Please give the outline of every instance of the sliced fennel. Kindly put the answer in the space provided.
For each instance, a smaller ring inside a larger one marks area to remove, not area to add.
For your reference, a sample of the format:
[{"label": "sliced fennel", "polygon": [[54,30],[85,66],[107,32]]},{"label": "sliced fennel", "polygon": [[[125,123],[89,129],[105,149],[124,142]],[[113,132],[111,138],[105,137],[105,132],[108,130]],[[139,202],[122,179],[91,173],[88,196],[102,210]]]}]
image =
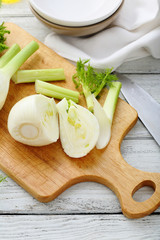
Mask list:
[{"label": "sliced fennel", "polygon": [[99,133],[99,125],[97,120],[95,116],[87,109],[79,105],[78,105],[71,100],[67,101],[64,97],[64,99],[60,101],[57,105],[58,113],[59,111],[60,127],[60,137],[62,145],[63,148],[65,153],[71,157],[75,158],[79,158],[84,156],[92,150],[95,146],[98,139]]},{"label": "sliced fennel", "polygon": [[1,110],[4,104],[8,93],[10,80],[13,75],[26,60],[39,48],[38,42],[32,41],[27,45],[15,56],[2,68],[0,70],[0,110]]},{"label": "sliced fennel", "polygon": [[35,80],[40,79],[38,80],[48,81],[65,80],[64,69],[60,68],[56,69],[43,69],[25,70],[19,70],[12,76],[12,80],[17,84],[20,83],[24,83],[35,82]]},{"label": "sliced fennel", "polygon": [[99,149],[106,147],[110,140],[111,134],[111,130],[113,118],[116,107],[119,94],[121,87],[121,83],[119,82],[113,82],[112,85],[109,90],[104,104],[103,109],[102,107],[93,95],[92,96],[94,104],[94,114],[99,122],[100,132],[98,140],[96,144],[96,148]]},{"label": "sliced fennel", "polygon": [[114,82],[111,84],[113,84],[110,88],[107,95],[106,99],[104,103],[103,108],[107,116],[111,122],[112,123],[113,118],[115,110],[117,103],[118,98],[120,91],[122,85],[121,82]]},{"label": "sliced fennel", "polygon": [[45,82],[38,80],[36,80],[35,85],[35,89],[36,93],[38,93],[51,97],[59,99],[64,99],[62,98],[70,99],[77,103],[78,103],[79,99],[79,92],[77,91],[75,91],[58,86],[55,85],[50,83]]},{"label": "sliced fennel", "polygon": [[92,95],[94,106],[94,114],[98,121],[99,125],[99,136],[97,141],[96,146],[97,149],[101,149],[105,147],[106,147],[109,142],[111,135],[111,122],[109,118],[107,116],[103,108],[97,100],[93,94]]},{"label": "sliced fennel", "polygon": [[14,105],[9,114],[8,121],[8,130],[10,134],[15,140],[27,145],[36,146],[42,146],[47,145],[51,143],[56,142],[59,137],[58,117],[58,113],[56,107],[56,105],[53,98],[49,98],[39,94],[26,97],[22,99]]},{"label": "sliced fennel", "polygon": [[17,44],[13,44],[5,54],[4,53],[0,59],[0,68],[4,67],[17,53],[21,50],[19,45]]}]

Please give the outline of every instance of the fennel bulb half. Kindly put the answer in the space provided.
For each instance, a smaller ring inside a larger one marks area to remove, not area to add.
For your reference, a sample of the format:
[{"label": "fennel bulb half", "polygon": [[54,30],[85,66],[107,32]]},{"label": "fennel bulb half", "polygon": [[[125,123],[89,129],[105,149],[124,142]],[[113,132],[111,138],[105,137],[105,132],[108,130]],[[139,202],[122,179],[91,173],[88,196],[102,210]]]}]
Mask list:
[{"label": "fennel bulb half", "polygon": [[84,156],[90,152],[95,146],[98,139],[99,133],[99,125],[97,120],[95,116],[87,109],[79,105],[78,105],[71,100],[66,100],[64,97],[64,99],[60,101],[57,105],[58,113],[59,111],[60,127],[60,135],[61,143],[65,153],[71,157],[75,158],[79,158]]},{"label": "fennel bulb half", "polygon": [[14,105],[9,114],[8,121],[8,130],[11,136],[16,140],[24,144],[35,146],[42,146],[47,145],[51,143],[56,142],[59,137],[58,117],[58,113],[55,102],[53,98],[49,98],[45,96],[36,94],[38,95],[34,95],[28,96],[22,99]]}]

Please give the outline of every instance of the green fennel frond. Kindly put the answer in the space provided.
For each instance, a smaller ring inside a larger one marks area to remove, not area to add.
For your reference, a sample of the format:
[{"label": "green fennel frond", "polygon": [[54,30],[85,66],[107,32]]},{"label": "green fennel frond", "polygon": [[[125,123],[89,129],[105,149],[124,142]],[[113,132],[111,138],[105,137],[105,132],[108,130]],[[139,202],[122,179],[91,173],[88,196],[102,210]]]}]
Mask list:
[{"label": "green fennel frond", "polygon": [[96,72],[93,67],[89,64],[86,66],[87,63],[89,63],[89,60],[84,60],[83,62],[80,58],[79,61],[77,63],[76,72],[73,76],[72,78],[74,82],[77,89],[81,84],[83,88],[87,87],[88,90],[97,97],[101,91],[105,86],[109,86],[108,87],[112,86],[112,82],[117,80],[117,76],[113,74],[112,73],[112,67],[111,69],[107,68],[104,72]]},{"label": "green fennel frond", "polygon": [[4,27],[4,21],[0,26],[0,52],[1,52],[6,49],[8,49],[8,46],[5,44],[6,38],[4,35],[6,34],[10,34],[10,31],[6,29],[5,25]]},{"label": "green fennel frond", "polygon": [[[86,101],[88,109],[92,112],[93,112],[94,103],[93,102],[92,95],[93,93],[95,97],[99,97],[99,94],[101,91],[105,86],[110,87],[112,86],[112,82],[117,80],[117,79],[116,75],[112,74],[112,69],[107,68],[104,72],[98,72],[89,64],[89,60],[81,60],[80,58],[78,62],[77,60],[76,72],[72,77],[72,79],[74,83],[76,88],[79,88],[81,85],[82,91],[83,95],[84,94]],[[86,65],[87,63],[87,67]]]},{"label": "green fennel frond", "polygon": [[6,181],[6,178],[8,177],[2,177],[4,176],[0,175],[0,182],[5,181]]}]

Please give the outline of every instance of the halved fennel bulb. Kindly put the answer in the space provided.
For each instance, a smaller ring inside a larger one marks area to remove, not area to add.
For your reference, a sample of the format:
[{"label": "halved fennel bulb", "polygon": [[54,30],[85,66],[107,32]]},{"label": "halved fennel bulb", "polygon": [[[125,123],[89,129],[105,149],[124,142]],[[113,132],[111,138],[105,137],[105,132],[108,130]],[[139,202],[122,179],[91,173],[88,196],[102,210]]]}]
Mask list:
[{"label": "halved fennel bulb", "polygon": [[98,139],[99,133],[99,125],[97,120],[95,116],[87,109],[79,105],[78,105],[71,100],[66,100],[64,97],[64,99],[60,101],[57,105],[58,113],[59,111],[60,127],[60,135],[61,143],[65,153],[71,157],[75,158],[79,158],[84,156],[88,154],[95,146]]},{"label": "halved fennel bulb", "polygon": [[26,97],[22,99],[14,105],[9,114],[8,121],[8,130],[11,136],[16,140],[24,144],[35,146],[42,146],[50,144],[57,141],[59,137],[58,117],[58,113],[54,99],[38,94],[40,95],[31,95]]}]

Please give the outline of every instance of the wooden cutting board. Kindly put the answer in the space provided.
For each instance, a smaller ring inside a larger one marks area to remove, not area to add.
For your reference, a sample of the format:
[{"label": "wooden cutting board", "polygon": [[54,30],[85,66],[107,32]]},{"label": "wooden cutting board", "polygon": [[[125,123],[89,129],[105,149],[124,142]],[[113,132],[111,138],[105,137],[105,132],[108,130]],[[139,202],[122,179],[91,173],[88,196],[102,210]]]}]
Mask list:
[{"label": "wooden cutting board", "polygon": [[[137,112],[123,100],[119,99],[116,110],[113,123],[111,140],[108,146],[102,150],[93,149],[87,156],[79,159],[73,159],[69,157],[63,152],[60,141],[44,147],[30,147],[17,142],[9,135],[7,128],[7,120],[10,109],[17,101],[24,97],[35,93],[34,84],[15,84],[11,81],[9,92],[6,102],[0,114],[0,168],[9,176],[39,201],[43,202],[47,202],[51,201],[72,185],[84,181],[93,181],[101,183],[113,190],[119,199],[124,215],[130,218],[138,218],[149,214],[155,210],[160,204],[160,173],[149,173],[138,170],[127,164],[121,155],[120,150],[120,144],[127,132],[133,127],[137,120]],[[66,60],[59,56],[54,52],[15,24],[11,23],[6,23],[7,27],[11,30],[11,34],[7,38],[8,47],[17,42],[22,48],[32,40],[36,40],[40,46],[39,50],[30,57],[22,67],[24,69],[55,68],[64,68],[66,77],[66,81],[57,82],[58,85],[73,89],[72,76],[75,71],[75,67]],[[155,188],[154,194],[147,200],[143,202],[137,202],[133,200],[132,195],[140,188],[147,185]],[[106,96],[106,92],[102,92],[101,103]],[[80,103],[84,105],[85,100],[81,96]]]}]

